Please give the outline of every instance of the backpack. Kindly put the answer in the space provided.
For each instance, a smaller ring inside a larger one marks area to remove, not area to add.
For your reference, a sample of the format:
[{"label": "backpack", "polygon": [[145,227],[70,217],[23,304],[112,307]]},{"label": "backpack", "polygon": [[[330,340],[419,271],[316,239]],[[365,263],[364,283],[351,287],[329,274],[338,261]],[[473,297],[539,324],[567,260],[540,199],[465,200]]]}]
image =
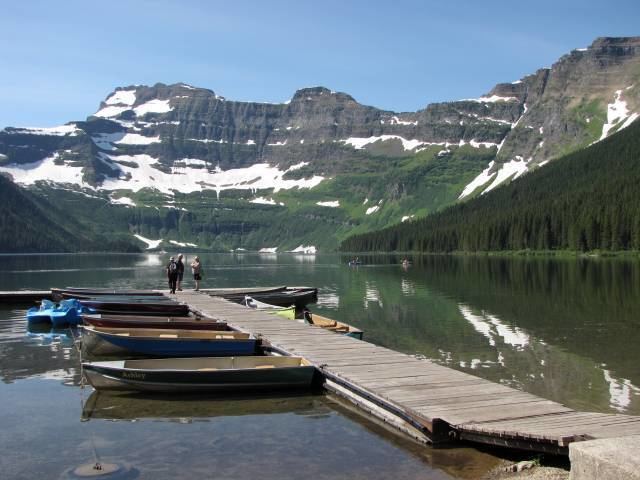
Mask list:
[{"label": "backpack", "polygon": [[172,261],[171,263],[170,261],[168,268],[168,272],[171,274],[176,274],[177,272],[177,268],[178,268],[176,263]]}]

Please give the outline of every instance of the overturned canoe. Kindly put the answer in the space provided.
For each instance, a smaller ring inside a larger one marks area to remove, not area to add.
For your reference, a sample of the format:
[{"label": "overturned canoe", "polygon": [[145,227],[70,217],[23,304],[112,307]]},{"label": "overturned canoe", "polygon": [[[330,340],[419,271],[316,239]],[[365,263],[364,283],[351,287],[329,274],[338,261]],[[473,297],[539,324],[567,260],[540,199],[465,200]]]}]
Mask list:
[{"label": "overturned canoe", "polygon": [[174,393],[202,391],[216,392],[289,389],[294,388],[311,388],[314,378],[315,368],[300,357],[248,356],[244,357],[151,359],[143,360],[123,360],[104,362],[83,362],[83,369],[89,383],[98,390],[148,391]]},{"label": "overturned canoe", "polygon": [[92,308],[98,313],[108,314],[137,315],[187,316],[189,313],[189,309],[188,305],[172,301],[126,301],[90,299],[83,299],[79,301],[84,306]]},{"label": "overturned canoe", "polygon": [[290,319],[295,319],[296,313],[296,308],[294,304],[288,307],[277,306],[258,301],[253,298],[249,296],[245,296],[244,304],[248,307],[256,310],[263,311],[270,314],[274,314]]},{"label": "overturned canoe", "polygon": [[67,287],[65,288],[51,288],[52,295],[71,297],[79,295],[93,296],[106,295],[130,295],[153,296],[161,296],[162,292],[150,290],[128,289],[91,288],[85,288]]},{"label": "overturned canoe", "polygon": [[273,287],[248,287],[226,288],[208,288],[200,289],[201,292],[206,293],[210,295],[216,296],[233,295],[251,295],[255,293],[268,293],[287,290],[287,286],[275,286]]},{"label": "overturned canoe", "polygon": [[[317,288],[309,287],[298,287],[269,292],[254,292],[249,295],[254,299],[272,305],[289,307],[288,306],[294,305],[298,308],[303,308],[306,304],[317,302]],[[215,295],[237,303],[244,303],[245,294],[223,294],[221,295]]]},{"label": "overturned canoe", "polygon": [[203,317],[189,316],[185,317],[167,316],[114,315],[92,314],[86,314],[81,316],[84,324],[98,327],[115,328],[141,328],[164,329],[212,330],[230,330],[226,322],[207,317]]},{"label": "overturned canoe", "polygon": [[209,356],[251,355],[255,353],[257,340],[251,337],[248,333],[200,330],[168,329],[114,328],[103,328],[83,325],[82,346],[84,354],[94,356],[111,356],[115,355],[128,356],[188,357]]}]

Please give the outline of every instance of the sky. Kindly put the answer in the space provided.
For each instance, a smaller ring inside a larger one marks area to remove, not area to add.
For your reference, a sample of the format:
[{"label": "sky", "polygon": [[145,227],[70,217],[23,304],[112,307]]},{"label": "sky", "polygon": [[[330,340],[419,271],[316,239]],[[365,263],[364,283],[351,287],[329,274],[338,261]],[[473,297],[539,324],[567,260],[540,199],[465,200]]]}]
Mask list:
[{"label": "sky", "polygon": [[230,100],[284,103],[299,88],[319,85],[350,94],[361,103],[398,112],[420,110],[430,103],[482,96],[498,83],[514,81],[543,67],[547,67],[572,49],[587,47],[599,36],[640,36],[640,1],[636,0],[538,0],[534,2],[479,0],[367,0],[248,0],[208,1],[188,0],[30,1],[4,0],[0,12],[0,126],[53,126],[84,119],[98,110],[99,103],[118,86],[183,82],[212,90]]}]

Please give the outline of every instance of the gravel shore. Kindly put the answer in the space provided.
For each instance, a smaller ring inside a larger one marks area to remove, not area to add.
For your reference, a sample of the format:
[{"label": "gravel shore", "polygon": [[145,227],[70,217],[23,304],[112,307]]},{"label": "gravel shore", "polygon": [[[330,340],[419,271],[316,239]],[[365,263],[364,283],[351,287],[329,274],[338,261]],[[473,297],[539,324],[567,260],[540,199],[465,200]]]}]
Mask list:
[{"label": "gravel shore", "polygon": [[504,461],[487,473],[481,480],[511,480],[515,479],[534,480],[568,480],[569,476],[569,471],[565,469],[549,466],[535,466],[517,471],[512,471],[512,466],[517,465],[510,461]]}]

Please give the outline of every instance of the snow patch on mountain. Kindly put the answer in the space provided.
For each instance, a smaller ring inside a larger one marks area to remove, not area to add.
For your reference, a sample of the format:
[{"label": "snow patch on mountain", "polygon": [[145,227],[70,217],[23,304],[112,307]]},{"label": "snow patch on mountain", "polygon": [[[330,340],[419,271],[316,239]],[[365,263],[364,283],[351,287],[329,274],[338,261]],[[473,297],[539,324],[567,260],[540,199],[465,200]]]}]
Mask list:
[{"label": "snow patch on mountain", "polygon": [[495,163],[494,161],[491,161],[486,169],[477,176],[464,188],[462,192],[458,198],[459,200],[469,195],[475,191],[479,187],[486,184],[495,174],[496,172],[490,173]]},{"label": "snow patch on mountain", "polygon": [[373,136],[365,138],[359,137],[352,137],[340,141],[352,146],[357,150],[363,149],[366,145],[381,141],[394,140],[394,139],[402,141],[404,151],[410,151],[426,143],[415,139],[409,140],[397,135],[382,135],[380,136]]},{"label": "snow patch on mountain", "polygon": [[169,242],[170,244],[182,247],[197,247],[197,245],[193,243],[187,242],[181,242],[174,240],[169,240]]},{"label": "snow patch on mountain", "polygon": [[147,244],[147,249],[151,249],[158,248],[160,244],[161,244],[163,240],[162,239],[154,240],[149,239],[142,236],[138,234],[134,234],[133,236],[142,242]]},{"label": "snow patch on mountain", "polygon": [[133,109],[137,116],[143,116],[148,113],[166,113],[174,109],[171,107],[168,100],[153,99],[143,104],[138,106]]},{"label": "snow patch on mountain", "polygon": [[130,198],[125,196],[117,198],[115,198],[111,196],[110,199],[110,203],[134,207],[136,206],[136,203]]},{"label": "snow patch on mountain", "polygon": [[21,134],[38,135],[61,136],[76,136],[83,132],[75,124],[71,123],[71,124],[53,127],[29,127],[15,128],[4,130],[10,134]]},{"label": "snow patch on mountain", "polygon": [[501,165],[498,170],[492,172],[495,162],[491,161],[486,169],[473,179],[463,190],[458,198],[459,200],[471,194],[478,188],[487,184],[493,177],[493,182],[481,192],[481,195],[493,189],[508,179],[513,179],[517,178],[528,171],[528,164],[531,159],[525,160],[520,156],[516,156],[516,158],[508,162]]},{"label": "snow patch on mountain", "polygon": [[379,205],[375,205],[375,206],[370,207],[366,210],[365,214],[368,215],[372,214],[376,212],[380,209],[380,207]]},{"label": "snow patch on mountain", "polygon": [[[627,127],[639,117],[639,114],[635,112],[631,113],[628,108],[626,101],[622,99],[623,89],[615,91],[613,103],[608,104],[607,113],[607,123],[604,124],[601,136],[598,141],[602,140],[610,134],[612,130],[619,131]],[[631,85],[623,90],[628,90],[634,87]]]},{"label": "snow patch on mountain", "polygon": [[340,202],[337,200],[333,201],[322,201],[316,202],[317,205],[327,207],[336,208],[340,206]]},{"label": "snow patch on mountain", "polygon": [[383,125],[387,124],[392,125],[411,125],[415,126],[418,125],[418,121],[410,121],[402,120],[397,116],[393,115],[390,119],[384,120],[386,119],[381,119],[380,122]]},{"label": "snow patch on mountain", "polygon": [[127,133],[120,139],[115,142],[119,144],[138,145],[147,145],[155,143],[160,143],[161,140],[159,136],[153,137],[149,137],[138,134],[132,133]]},{"label": "snow patch on mountain", "polygon": [[60,154],[56,152],[51,156],[39,161],[23,164],[13,164],[6,166],[1,166],[0,171],[11,175],[14,182],[24,185],[32,185],[39,181],[49,181],[61,184],[74,184],[84,188],[94,189],[93,187],[83,181],[83,176],[82,167],[77,167],[67,163],[60,165],[56,163]]},{"label": "snow patch on mountain", "polygon": [[93,115],[97,117],[108,118],[115,117],[126,111],[131,108],[127,106],[108,106],[101,109]]},{"label": "snow patch on mountain", "polygon": [[[174,109],[170,105],[169,100],[154,99],[133,108],[134,113],[138,116],[143,116],[149,113],[166,113]],[[113,105],[109,105],[101,109],[93,115],[96,116],[106,118],[115,117],[128,110],[132,109],[131,104],[127,103],[123,106],[121,102]],[[130,99],[124,99],[127,101]]]},{"label": "snow patch on mountain", "polygon": [[277,204],[273,199],[269,198],[262,197],[258,197],[251,200],[250,199],[250,203],[260,204],[273,205],[277,205]]},{"label": "snow patch on mountain", "polygon": [[121,175],[117,178],[109,178],[104,180],[101,189],[114,190],[122,189],[136,191],[146,188],[156,189],[164,193],[171,194],[175,191],[187,193],[209,189],[215,190],[219,193],[224,190],[237,189],[242,189],[255,191],[259,189],[272,189],[276,191],[281,189],[304,188],[312,188],[319,184],[325,178],[321,176],[314,176],[309,179],[288,180],[282,177],[287,172],[265,163],[255,164],[250,167],[226,170],[217,170],[212,172],[201,168],[193,168],[187,165],[172,166],[169,174],[156,168],[159,160],[145,154],[138,155],[106,155],[113,161],[123,161],[136,163],[137,167],[120,165]]},{"label": "snow patch on mountain", "polygon": [[290,251],[288,252],[292,253],[313,254],[317,254],[317,248],[314,246],[307,246],[301,245]]},{"label": "snow patch on mountain", "polygon": [[131,106],[135,103],[136,99],[136,90],[121,90],[114,93],[106,99],[105,104],[110,105],[126,105]]},{"label": "snow patch on mountain", "polygon": [[485,96],[473,99],[463,99],[458,101],[470,101],[480,103],[488,103],[503,102],[518,101],[518,97],[508,97],[493,95],[489,97]]},{"label": "snow patch on mountain", "polygon": [[481,193],[483,194],[493,189],[509,178],[515,179],[528,171],[528,161],[519,156],[514,159],[502,165],[499,171],[498,169],[497,175],[493,182]]}]

